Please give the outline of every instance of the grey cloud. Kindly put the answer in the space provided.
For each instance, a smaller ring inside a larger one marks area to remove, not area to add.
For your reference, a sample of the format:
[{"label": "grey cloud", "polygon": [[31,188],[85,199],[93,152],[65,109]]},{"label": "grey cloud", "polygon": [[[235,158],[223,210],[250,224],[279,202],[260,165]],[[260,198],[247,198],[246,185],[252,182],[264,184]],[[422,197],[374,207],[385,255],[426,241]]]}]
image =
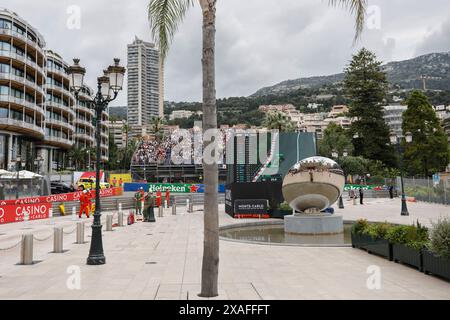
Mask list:
[{"label": "grey cloud", "polygon": [[[410,58],[419,53],[450,50],[449,32],[450,26],[448,0],[389,0],[369,0],[370,5],[379,5],[382,22],[380,30],[365,30],[361,42],[353,47],[354,26],[353,19],[348,12],[340,8],[329,8],[327,0],[219,0],[217,14],[217,92],[219,97],[250,95],[260,88],[288,79],[342,72],[354,52],[363,46],[375,51],[381,60],[386,61]],[[149,42],[150,36],[146,8],[149,0],[120,1],[116,0],[15,0],[7,5],[38,29],[45,36],[49,49],[59,52],[69,63],[74,56],[81,58],[88,71],[87,80],[91,85],[95,84],[95,79],[114,57],[119,57],[126,64],[127,44],[131,43],[135,35]],[[165,76],[166,99],[178,101],[200,101],[202,91],[201,54],[201,12],[197,5],[190,11],[175,38],[166,63]],[[79,5],[82,10],[82,30],[67,30],[66,25],[67,15],[66,10],[69,5]],[[127,95],[124,91],[115,105],[125,105]]]}]

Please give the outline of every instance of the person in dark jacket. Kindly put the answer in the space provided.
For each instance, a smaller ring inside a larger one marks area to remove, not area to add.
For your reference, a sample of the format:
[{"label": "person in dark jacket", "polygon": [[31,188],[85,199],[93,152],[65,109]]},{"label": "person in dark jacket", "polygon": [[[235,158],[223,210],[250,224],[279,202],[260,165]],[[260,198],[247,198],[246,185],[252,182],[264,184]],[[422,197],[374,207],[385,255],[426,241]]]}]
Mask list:
[{"label": "person in dark jacket", "polygon": [[144,211],[145,215],[144,218],[144,222],[153,222],[154,218],[155,196],[154,198],[153,192],[150,191],[148,194],[147,198],[148,204],[149,205],[148,209]]},{"label": "person in dark jacket", "polygon": [[364,192],[362,188],[360,186],[359,190],[360,202],[361,205],[365,204],[363,202],[364,195]]},{"label": "person in dark jacket", "polygon": [[394,188],[393,186],[389,186],[389,191],[390,199],[393,199],[394,197]]}]

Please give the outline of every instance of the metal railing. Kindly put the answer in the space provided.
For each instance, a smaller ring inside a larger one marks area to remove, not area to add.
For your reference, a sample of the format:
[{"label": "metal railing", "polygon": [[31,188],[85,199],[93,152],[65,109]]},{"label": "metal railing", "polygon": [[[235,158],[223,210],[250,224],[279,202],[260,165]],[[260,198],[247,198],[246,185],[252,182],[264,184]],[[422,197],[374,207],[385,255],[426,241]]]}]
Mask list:
[{"label": "metal railing", "polygon": [[[450,205],[450,177],[436,181],[431,178],[404,178],[405,193],[407,197],[414,197],[418,201],[433,203],[439,204]],[[399,178],[397,183],[398,189],[401,186]]]}]

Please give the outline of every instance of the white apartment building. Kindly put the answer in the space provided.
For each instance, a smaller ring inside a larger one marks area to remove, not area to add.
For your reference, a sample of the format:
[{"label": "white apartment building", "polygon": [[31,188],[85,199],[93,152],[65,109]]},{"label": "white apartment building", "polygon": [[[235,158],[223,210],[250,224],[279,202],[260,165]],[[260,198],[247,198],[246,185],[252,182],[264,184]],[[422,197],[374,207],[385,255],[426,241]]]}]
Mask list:
[{"label": "white apartment building", "polygon": [[187,110],[175,110],[177,111],[173,111],[169,117],[170,120],[183,119],[187,119],[194,115],[194,112]]},{"label": "white apartment building", "polygon": [[153,43],[146,42],[141,40],[136,37],[133,43],[128,45],[128,64],[127,68],[128,80],[128,123],[132,131],[133,136],[145,135],[151,125],[151,119],[155,117],[163,117],[162,102],[161,103],[162,95],[161,91],[163,87],[161,83],[163,78],[162,69],[160,65],[159,52]]}]

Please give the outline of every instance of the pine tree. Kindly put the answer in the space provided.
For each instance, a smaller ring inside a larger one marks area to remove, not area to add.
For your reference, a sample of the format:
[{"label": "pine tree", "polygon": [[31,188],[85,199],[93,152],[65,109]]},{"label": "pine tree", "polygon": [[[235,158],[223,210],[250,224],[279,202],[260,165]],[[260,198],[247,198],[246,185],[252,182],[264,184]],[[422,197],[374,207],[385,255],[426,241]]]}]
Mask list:
[{"label": "pine tree", "polygon": [[434,110],[427,97],[421,91],[413,91],[407,101],[408,108],[403,115],[403,133],[411,132],[413,136],[413,140],[411,143],[404,145],[405,149],[404,161],[405,167],[409,174],[430,176],[435,173],[444,171],[450,160],[448,142],[447,137]]},{"label": "pine tree", "polygon": [[375,54],[364,48],[355,55],[345,71],[346,77],[344,85],[346,93],[351,101],[349,108],[349,116],[357,119],[353,123],[350,131],[353,136],[356,132],[360,137],[354,140],[355,152],[356,156],[362,156],[367,159],[382,161],[387,166],[395,166],[397,162],[392,148],[389,144],[389,140],[390,131],[382,116],[384,115],[383,106],[387,94],[388,84],[386,75],[381,68],[381,62],[377,60]]}]

